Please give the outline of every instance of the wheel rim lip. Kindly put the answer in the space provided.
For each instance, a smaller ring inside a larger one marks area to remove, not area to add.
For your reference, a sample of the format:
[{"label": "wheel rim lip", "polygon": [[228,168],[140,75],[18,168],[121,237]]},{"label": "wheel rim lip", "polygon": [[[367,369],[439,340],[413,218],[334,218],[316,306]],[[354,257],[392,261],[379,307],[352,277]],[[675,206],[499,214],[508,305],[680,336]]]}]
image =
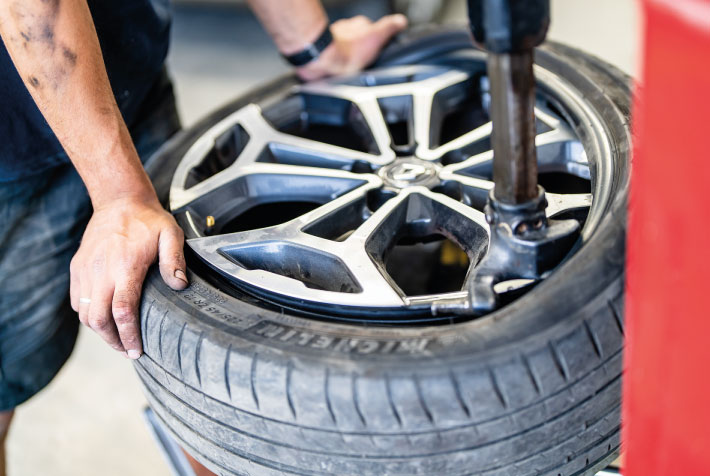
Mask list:
[{"label": "wheel rim lip", "polygon": [[[596,165],[592,180],[594,199],[583,232],[583,240],[586,241],[597,228],[602,217],[612,198],[608,192],[612,182],[611,146],[604,125],[596,111],[583,101],[583,97],[565,80],[554,73],[535,65],[539,89],[563,106],[564,110],[577,120],[585,132],[585,150],[591,164]],[[390,306],[361,305],[361,298],[356,295],[351,299],[336,304],[293,298],[251,284],[234,282],[239,288],[257,296],[308,311],[321,312],[325,306],[329,315],[334,312],[347,320],[362,313],[380,312],[382,316],[375,321],[385,323],[389,322],[408,323],[401,317],[405,315],[415,316],[430,313],[430,296],[410,296],[404,299],[404,306],[400,303]],[[208,130],[216,136],[219,131],[234,126],[234,115],[240,114],[241,108]],[[175,187],[180,184],[186,172],[184,157],[174,176],[171,191],[171,201]],[[200,141],[214,143],[209,134],[205,134],[194,143],[187,155],[196,148],[203,147],[199,145]],[[381,154],[383,166],[395,160],[386,150]],[[448,299],[459,299],[465,296],[465,291],[446,293]],[[223,271],[208,262],[212,270]],[[385,316],[392,316],[392,321],[388,320]],[[409,188],[408,193],[417,192]],[[432,321],[431,315],[427,321]]]}]

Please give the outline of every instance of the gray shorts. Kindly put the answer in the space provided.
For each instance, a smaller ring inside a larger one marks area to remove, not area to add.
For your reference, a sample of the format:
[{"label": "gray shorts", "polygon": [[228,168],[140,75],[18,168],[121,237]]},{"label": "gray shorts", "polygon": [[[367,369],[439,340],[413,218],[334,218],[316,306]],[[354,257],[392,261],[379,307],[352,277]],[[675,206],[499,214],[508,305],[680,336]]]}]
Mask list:
[{"label": "gray shorts", "polygon": [[[7,183],[0,183],[0,411],[12,409],[34,395],[47,385],[67,360],[73,348],[78,330],[78,319],[69,302],[69,264],[79,245],[81,237],[91,215],[91,204],[85,187],[71,164],[65,164],[31,177]],[[172,135],[180,129],[172,86],[165,73],[149,93],[138,122],[131,126],[131,133],[141,158],[144,162]]]}]

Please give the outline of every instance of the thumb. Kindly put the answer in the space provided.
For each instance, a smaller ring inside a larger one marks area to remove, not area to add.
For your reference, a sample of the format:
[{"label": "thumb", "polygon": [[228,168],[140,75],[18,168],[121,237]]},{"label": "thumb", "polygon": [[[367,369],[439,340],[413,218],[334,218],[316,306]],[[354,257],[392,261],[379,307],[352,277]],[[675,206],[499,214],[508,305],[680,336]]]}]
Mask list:
[{"label": "thumb", "polygon": [[166,284],[175,290],[181,290],[187,287],[188,283],[186,275],[186,267],[183,250],[184,238],[182,230],[176,226],[172,226],[162,230],[159,239],[159,246],[158,253],[159,267],[161,275]]},{"label": "thumb", "polygon": [[381,46],[391,39],[391,37],[403,30],[408,26],[408,21],[405,15],[399,14],[391,14],[393,15],[388,15],[381,18],[373,24],[373,30],[379,38]]}]

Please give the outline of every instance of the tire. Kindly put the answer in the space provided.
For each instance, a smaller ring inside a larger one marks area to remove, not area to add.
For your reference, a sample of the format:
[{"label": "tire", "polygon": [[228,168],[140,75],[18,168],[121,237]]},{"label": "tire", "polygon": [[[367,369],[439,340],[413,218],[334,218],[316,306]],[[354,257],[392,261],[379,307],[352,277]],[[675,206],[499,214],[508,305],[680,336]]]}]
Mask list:
[{"label": "tire", "polygon": [[[234,291],[227,292],[192,260],[188,259],[190,287],[178,293],[168,289],[154,269],[146,281],[141,310],[144,355],[134,364],[149,402],[159,419],[193,456],[220,475],[326,474],[463,475],[509,476],[594,474],[618,455],[623,321],[624,246],[630,155],[630,79],[613,67],[576,49],[549,42],[537,51],[536,63],[564,78],[602,119],[611,142],[614,167],[613,198],[606,207],[603,220],[586,244],[542,283],[511,304],[487,316],[461,323],[427,327],[370,327],[312,319]],[[229,104],[167,143],[148,166],[162,200],[166,200],[171,176],[182,154],[206,129],[242,105],[272,96],[296,83],[287,75]],[[437,29],[404,34],[384,52],[378,64],[403,63],[468,45],[468,33]]]}]

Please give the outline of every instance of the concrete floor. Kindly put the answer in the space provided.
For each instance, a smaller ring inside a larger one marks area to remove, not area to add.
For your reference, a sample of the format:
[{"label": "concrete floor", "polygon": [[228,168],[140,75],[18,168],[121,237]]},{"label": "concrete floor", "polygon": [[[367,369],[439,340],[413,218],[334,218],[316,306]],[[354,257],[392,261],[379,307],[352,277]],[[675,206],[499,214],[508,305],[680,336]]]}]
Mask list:
[{"label": "concrete floor", "polygon": [[[170,474],[141,417],[141,410],[145,403],[129,362],[103,344],[96,335],[82,329],[74,355],[51,385],[32,400],[19,408],[8,441],[9,476],[124,476],[128,474],[166,476]],[[173,45],[168,62],[175,79],[184,125],[189,125],[214,108],[267,79],[287,70],[265,34],[247,11],[234,7],[220,7],[216,10],[183,6],[176,10]],[[639,27],[635,1],[629,0],[553,0],[553,20],[550,37],[596,54],[631,74],[637,70],[637,38]],[[450,1],[448,16],[451,22],[464,22],[466,17],[460,1]],[[373,2],[367,8],[376,9]]]}]

